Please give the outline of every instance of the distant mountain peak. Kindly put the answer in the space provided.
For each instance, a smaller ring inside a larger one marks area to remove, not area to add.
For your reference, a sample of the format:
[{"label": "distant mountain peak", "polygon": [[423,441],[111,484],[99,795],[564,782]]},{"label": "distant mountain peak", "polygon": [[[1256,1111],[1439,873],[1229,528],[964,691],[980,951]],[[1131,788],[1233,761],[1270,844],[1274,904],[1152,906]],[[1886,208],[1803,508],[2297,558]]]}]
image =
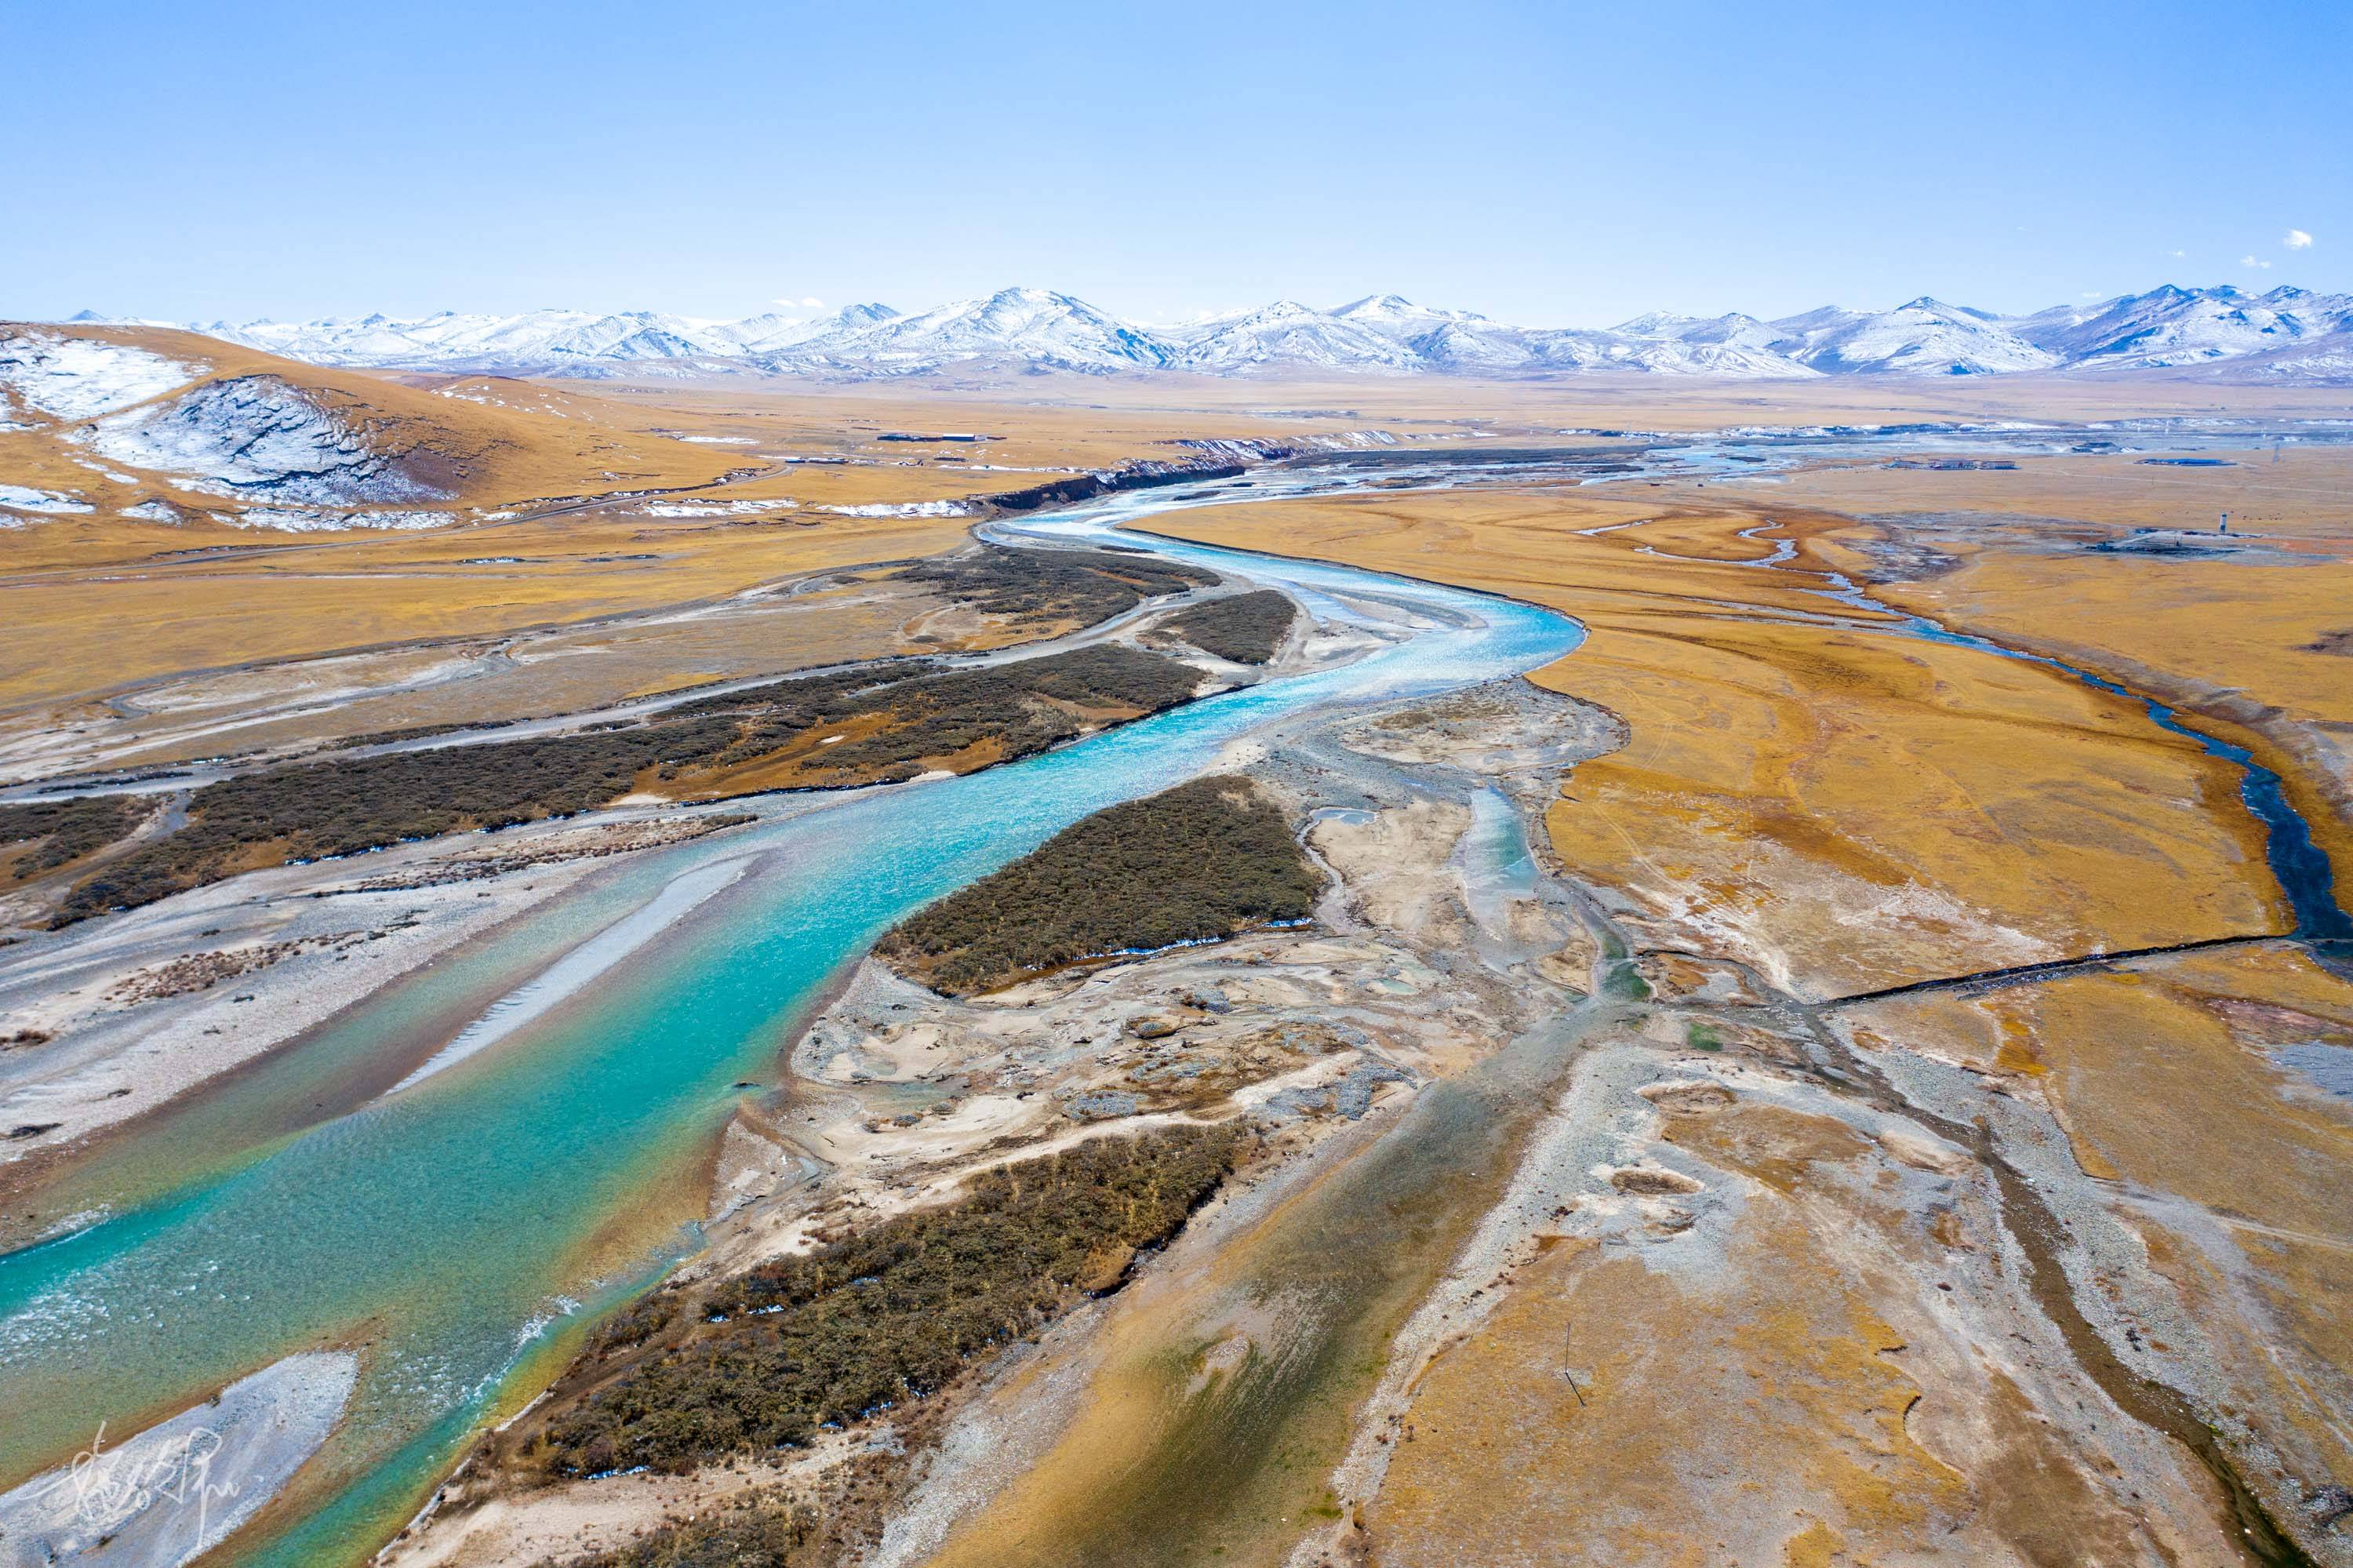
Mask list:
[{"label": "distant mountain peak", "polygon": [[[1071,294],[1021,284],[907,315],[876,302],[826,312],[772,311],[725,323],[640,310],[602,313],[551,308],[506,316],[441,312],[405,320],[381,313],[295,323],[261,320],[187,328],[264,351],[323,365],[596,376],[805,375],[850,380],[936,374],[957,368],[1131,374],[1173,369],[1220,376],[1292,371],[1510,376],[1594,372],[1746,378],[1851,375],[1937,376],[2204,366],[2242,359],[2265,379],[2353,379],[2353,299],[2282,284],[2257,297],[2229,284],[2197,289],[2167,282],[2144,292],[2008,317],[1922,295],[1883,312],[1829,306],[1767,322],[1738,312],[1710,317],[1651,311],[1609,329],[1525,328],[1377,291],[1324,312],[1291,298],[1185,325],[1153,328],[1121,320]],[[83,311],[73,323],[154,324]]]}]

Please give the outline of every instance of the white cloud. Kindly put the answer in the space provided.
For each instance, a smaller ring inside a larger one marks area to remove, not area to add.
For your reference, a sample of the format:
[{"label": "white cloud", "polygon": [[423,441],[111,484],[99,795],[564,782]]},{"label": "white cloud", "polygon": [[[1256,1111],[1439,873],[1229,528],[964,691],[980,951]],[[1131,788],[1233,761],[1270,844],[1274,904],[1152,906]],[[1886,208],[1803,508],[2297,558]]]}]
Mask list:
[{"label": "white cloud", "polygon": [[2314,239],[2310,234],[2303,230],[2291,228],[2284,238],[2283,244],[2289,249],[2306,249],[2313,247]]},{"label": "white cloud", "polygon": [[2104,297],[2098,291],[2083,291],[2079,297],[2087,301],[2095,301]]},{"label": "white cloud", "polygon": [[789,308],[798,308],[819,309],[823,308],[823,301],[813,297],[796,298],[788,297],[780,297],[770,302],[776,305]]},{"label": "white cloud", "polygon": [[799,302],[804,308],[821,309],[824,303],[822,300],[813,297],[805,297]]},{"label": "white cloud", "polygon": [[2186,259],[2186,250],[2177,249],[2170,251],[2169,256],[2174,259]]},{"label": "white cloud", "polygon": [[2273,264],[2268,260],[2261,260],[2251,254],[2241,259],[2241,265],[2246,268],[2259,270],[2269,270]]}]

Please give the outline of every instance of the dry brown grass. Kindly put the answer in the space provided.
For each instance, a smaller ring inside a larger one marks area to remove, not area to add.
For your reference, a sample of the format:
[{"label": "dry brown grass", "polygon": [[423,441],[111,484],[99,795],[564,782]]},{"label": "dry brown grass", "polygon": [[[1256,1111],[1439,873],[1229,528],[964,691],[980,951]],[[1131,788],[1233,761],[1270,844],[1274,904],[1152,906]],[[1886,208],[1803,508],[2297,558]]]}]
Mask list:
[{"label": "dry brown grass", "polygon": [[[10,612],[0,633],[0,705],[83,700],[169,675],[427,640],[491,636],[717,599],[809,572],[934,554],[963,541],[959,519],[835,518],[815,527],[730,527],[589,514],[399,535],[345,535],[259,544],[240,534],[234,554],[192,557],[166,554],[189,545],[189,532],[70,520],[98,560],[0,575]],[[58,529],[42,528],[52,558],[63,553]],[[468,565],[503,556],[522,557],[518,567]],[[0,535],[0,556],[14,540]]]},{"label": "dry brown grass", "polygon": [[[2353,450],[2287,447],[2275,465],[2267,451],[2225,452],[2236,466],[2212,469],[2149,468],[2130,456],[2024,460],[2017,472],[1911,472],[1845,468],[1797,476],[1788,487],[1797,500],[1887,520],[1820,538],[1816,548],[1851,571],[1873,565],[1856,549],[1880,533],[1918,538],[1958,564],[1940,576],[1883,580],[1883,597],[1954,623],[2100,670],[2196,714],[2208,729],[2251,747],[2286,780],[2291,795],[2337,862],[2339,884],[2353,886],[2353,639],[2337,635],[2353,630]],[[2147,526],[2211,528],[2226,509],[2235,535],[2254,535],[2244,556],[2193,558],[2094,551],[2083,546]]]}]

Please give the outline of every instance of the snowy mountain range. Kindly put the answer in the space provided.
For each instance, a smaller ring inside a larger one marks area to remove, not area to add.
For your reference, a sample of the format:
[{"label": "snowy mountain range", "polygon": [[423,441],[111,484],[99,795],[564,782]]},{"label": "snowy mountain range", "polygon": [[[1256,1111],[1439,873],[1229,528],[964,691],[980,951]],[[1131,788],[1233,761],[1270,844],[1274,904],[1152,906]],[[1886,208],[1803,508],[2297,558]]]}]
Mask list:
[{"label": "snowy mountain range", "polygon": [[761,373],[860,381],[968,369],[1106,374],[1172,371],[1222,376],[1311,371],[1507,376],[1609,372],[1748,379],[1854,375],[1945,376],[2182,369],[2216,364],[2252,379],[2353,382],[2353,298],[2282,286],[2262,294],[2167,285],[2145,293],[2010,318],[1923,297],[1882,313],[1828,307],[1770,322],[1736,313],[1708,319],[1649,313],[1609,329],[1530,329],[1383,294],[1324,311],[1290,301],[1182,326],[1146,326],[1123,321],[1069,295],[1020,287],[909,315],[871,302],[809,318],[768,313],[725,323],[641,312],[605,315],[554,309],[506,316],[443,313],[422,318],[215,323],[190,330],[299,360],[329,366],[612,376]]}]

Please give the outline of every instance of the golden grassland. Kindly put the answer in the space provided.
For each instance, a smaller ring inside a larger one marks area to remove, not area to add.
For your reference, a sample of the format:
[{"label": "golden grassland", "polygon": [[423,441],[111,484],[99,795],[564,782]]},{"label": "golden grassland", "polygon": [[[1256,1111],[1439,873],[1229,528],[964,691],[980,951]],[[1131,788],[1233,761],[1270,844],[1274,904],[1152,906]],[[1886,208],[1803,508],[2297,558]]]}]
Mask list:
[{"label": "golden grassland", "polygon": [[[1881,519],[1874,526],[1823,536],[1815,547],[1837,566],[1873,571],[1883,598],[1960,626],[2094,668],[2192,712],[2208,729],[2250,747],[2277,773],[2337,864],[2339,884],[2353,885],[2353,450],[2286,447],[2275,463],[2268,450],[2221,451],[2231,468],[2149,468],[2129,456],[2027,460],[2017,471],[1926,472],[1845,468],[1796,475],[1786,488],[1795,501]],[[2144,526],[2211,528],[2225,510],[2245,553],[2214,556],[2147,555],[2085,548]],[[1876,535],[1924,543],[1951,564],[1929,576],[1880,566],[1863,552]]]},{"label": "golden grassland", "polygon": [[[1737,1187],[1741,1213],[1707,1264],[1691,1258],[1692,1241],[1657,1249],[1557,1239],[1520,1274],[1493,1316],[1440,1356],[1423,1376],[1380,1495],[1364,1520],[1377,1562],[1742,1563],[1807,1564],[1902,1559],[1933,1539],[1952,1561],[2130,1561],[2143,1554],[2148,1515],[2101,1483],[2113,1457],[2082,1450],[2000,1365],[1981,1363],[1964,1330],[1935,1304],[1950,1248],[1991,1245],[1994,1217],[1972,1192],[1950,1207],[1940,1236],[1883,1196],[1901,1182],[1903,1160],[1833,1116],[1724,1097],[1671,1118],[1664,1139],[1704,1162],[1712,1184]],[[2154,1495],[2163,1478],[2144,1474],[2137,1484]],[[2210,1530],[2195,1548],[2222,1548]]]},{"label": "golden grassland", "polygon": [[[2286,927],[2234,774],[2117,700],[2031,662],[1785,619],[1799,577],[1720,564],[1763,548],[1744,529],[1799,541],[1795,567],[1844,569],[1888,601],[2092,667],[2180,703],[2275,766],[2342,865],[2346,819],[2331,810],[2325,743],[2344,732],[2348,693],[2328,633],[2349,622],[2335,453],[2294,453],[2240,477],[2233,523],[2262,517],[2253,555],[2194,560],[2087,550],[2130,529],[2183,521],[2152,506],[2220,508],[2230,470],[2169,471],[2152,492],[2126,461],[2066,458],[1990,473],[1829,469],[1771,486],[1664,487],[1635,501],[1487,493],[1223,509],[1167,521],[1188,537],[1321,556],[1506,592],[1567,609],[1591,629],[1588,645],[1535,679],[1617,711],[1631,732],[1623,750],[1577,768],[1547,824],[1572,872],[1630,897],[1659,943],[1732,953],[1818,994],[2077,952]],[[2139,1554],[2156,1515],[2116,1497],[2113,1457],[2068,1451],[2031,1393],[1972,1360],[1923,1302],[1943,1258],[1987,1247],[1965,1202],[1932,1246],[1862,1193],[1885,1187],[1854,1138],[1829,1121],[1745,1108],[1668,1131],[1688,1151],[1754,1181],[1722,1282],[1694,1281],[1630,1257],[1562,1249],[1536,1264],[1487,1328],[1432,1365],[1367,1529],[1382,1561],[1541,1552],[1562,1561],[1677,1560],[1682,1546],[1754,1530],[1760,1494],[1785,1522],[1741,1560],[1875,1558],[1934,1532],[2034,1562]],[[2345,1202],[2353,1118],[2281,1052],[2353,1048],[2353,989],[2284,944],[2146,960],[1972,998],[1940,995],[1876,1004],[1852,1015],[1861,1044],[1958,1063],[2051,1112],[2147,1260],[2084,1284],[2143,1337],[2148,1368],[2210,1398],[2247,1463],[2313,1484],[2352,1465],[2353,1344],[2338,1306],[2353,1289],[2353,1213]],[[2202,1561],[2222,1543],[2175,1537],[2157,1550]],[[1756,1452],[1791,1459],[1759,1477]]]},{"label": "golden grassland", "polygon": [[[1194,435],[1276,435],[1345,428],[1337,417],[1310,422],[1157,408],[1103,408],[1075,400],[1097,389],[1091,380],[1012,399],[834,389],[776,382],[585,387],[490,376],[393,376],[312,367],[188,334],[150,329],[73,329],[202,365],[207,378],[264,373],[286,380],[454,492],[459,524],[418,532],[282,533],[223,525],[163,477],[125,486],[91,470],[57,426],[0,435],[0,478],[81,495],[98,513],[31,517],[0,534],[0,713],[52,725],[81,705],[159,682],[262,663],[599,623],[659,609],[705,604],[806,574],[933,555],[962,542],[965,520],[847,515],[825,509],[965,500],[1026,487],[1072,471],[1197,455],[1176,442]],[[630,690],[749,670],[720,648],[639,673]],[[1005,634],[943,612],[928,646],[988,646]],[[186,508],[189,521],[163,525],[119,516],[120,508],[153,497]],[[901,640],[867,626],[849,644],[797,662],[895,651]],[[670,508],[770,503],[754,513],[659,515],[644,491],[666,492]],[[978,443],[881,441],[885,432],[987,434]]]},{"label": "golden grassland", "polygon": [[[1782,618],[1837,609],[1805,591],[1820,576],[1725,564],[1740,550],[1758,560],[1770,546],[1735,536],[1767,519],[1744,504],[1701,498],[1603,499],[1568,492],[1480,493],[1228,507],[1167,521],[1169,531],[1212,542],[1321,556],[1510,594],[1570,612],[1589,630],[1586,645],[1535,679],[1619,714],[1631,732],[1623,750],[1580,767],[1546,819],[1556,850],[1577,874],[1620,889],[1677,937],[1756,962],[1784,982],[1827,995],[2083,951],[2283,929],[2287,918],[2262,863],[2262,838],[2235,806],[2235,772],[2147,723],[2137,703],[2096,692],[2049,669],[1975,651]],[[1781,519],[1806,545],[1840,521],[1816,514]]]},{"label": "golden grassland", "polygon": [[568,515],[530,522],[398,534],[339,535],[242,546],[217,554],[180,556],[188,535],[172,528],[142,527],[145,559],[126,558],[128,529],[71,519],[65,526],[90,528],[105,565],[0,573],[0,704],[9,707],[88,699],[165,676],[427,640],[497,635],[718,599],[808,572],[931,555],[963,542],[959,519],[835,518],[814,527],[723,528],[635,517]]}]

